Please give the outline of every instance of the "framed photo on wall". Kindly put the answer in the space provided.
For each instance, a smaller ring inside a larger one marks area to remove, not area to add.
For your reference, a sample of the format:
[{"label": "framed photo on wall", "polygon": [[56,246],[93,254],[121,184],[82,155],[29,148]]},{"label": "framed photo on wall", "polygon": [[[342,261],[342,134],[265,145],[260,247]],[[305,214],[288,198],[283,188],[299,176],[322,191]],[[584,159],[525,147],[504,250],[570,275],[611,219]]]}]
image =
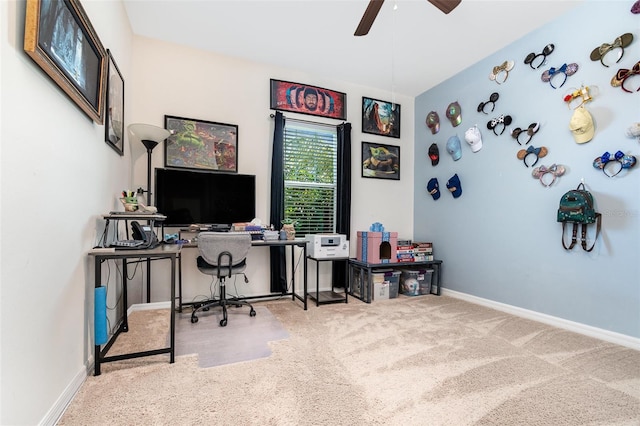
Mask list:
[{"label": "framed photo on wall", "polygon": [[362,97],[362,132],[372,134],[400,138],[400,105],[398,104],[366,97]]},{"label": "framed photo on wall", "polygon": [[346,120],[346,94],[341,92],[305,84],[270,79],[270,108],[276,110],[287,111],[342,120]]},{"label": "framed photo on wall", "polygon": [[107,49],[108,60],[107,83],[107,97],[105,123],[105,141],[117,152],[122,156],[124,153],[124,92],[124,80],[109,49]]},{"label": "framed photo on wall", "polygon": [[398,146],[367,142],[362,142],[362,177],[373,178],[400,180],[400,147]]},{"label": "framed photo on wall", "polygon": [[238,172],[238,164],[237,152],[238,144],[238,129],[237,125],[165,115],[165,128],[173,133],[165,141],[165,167],[172,167],[227,172]]},{"label": "framed photo on wall", "polygon": [[26,4],[24,50],[89,117],[98,124],[103,124],[104,119],[106,87],[105,78],[107,67],[105,50],[89,20],[79,0],[56,1],[42,0],[27,0]]}]

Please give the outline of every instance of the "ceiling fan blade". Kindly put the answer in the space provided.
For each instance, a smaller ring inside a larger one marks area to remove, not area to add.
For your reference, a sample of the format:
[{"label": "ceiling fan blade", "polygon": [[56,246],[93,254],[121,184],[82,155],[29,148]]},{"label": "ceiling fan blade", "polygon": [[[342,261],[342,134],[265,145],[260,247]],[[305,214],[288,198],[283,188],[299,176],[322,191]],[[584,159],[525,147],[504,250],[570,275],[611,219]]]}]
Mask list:
[{"label": "ceiling fan blade", "polygon": [[362,36],[368,34],[369,31],[384,1],[385,0],[370,0],[369,4],[366,9],[362,18],[354,34],[356,36]]},{"label": "ceiling fan blade", "polygon": [[461,0],[427,0],[439,9],[444,13],[447,14],[449,13],[458,6],[461,2]]}]

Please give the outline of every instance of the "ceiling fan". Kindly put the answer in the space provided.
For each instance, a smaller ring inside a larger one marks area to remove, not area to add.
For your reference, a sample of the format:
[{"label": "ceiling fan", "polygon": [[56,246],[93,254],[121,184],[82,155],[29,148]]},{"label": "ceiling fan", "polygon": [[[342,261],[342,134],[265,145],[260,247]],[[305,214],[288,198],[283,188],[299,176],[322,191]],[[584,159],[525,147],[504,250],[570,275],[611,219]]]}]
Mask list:
[{"label": "ceiling fan", "polygon": [[[356,36],[361,36],[366,35],[369,31],[384,1],[385,0],[370,0],[370,1],[358,26],[354,34]],[[449,13],[462,2],[461,0],[427,0],[447,15]]]}]

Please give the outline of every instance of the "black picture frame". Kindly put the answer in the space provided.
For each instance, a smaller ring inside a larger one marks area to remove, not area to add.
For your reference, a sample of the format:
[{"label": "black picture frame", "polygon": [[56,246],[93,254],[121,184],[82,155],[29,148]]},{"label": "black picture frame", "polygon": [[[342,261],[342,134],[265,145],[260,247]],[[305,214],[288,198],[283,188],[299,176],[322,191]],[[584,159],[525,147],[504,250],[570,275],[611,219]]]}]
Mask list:
[{"label": "black picture frame", "polygon": [[238,125],[175,116],[165,115],[165,128],[173,133],[165,140],[165,167],[238,173]]},{"label": "black picture frame", "polygon": [[369,142],[362,142],[362,161],[361,165],[362,177],[367,178],[372,178],[396,180],[400,180],[400,146]]},{"label": "black picture frame", "polygon": [[124,156],[124,103],[125,99],[124,80],[120,71],[110,50],[107,49],[108,62],[107,81],[107,96],[105,122],[105,140],[119,155]]},{"label": "black picture frame", "polygon": [[378,135],[396,138],[400,138],[400,133],[401,105],[394,103],[362,96],[362,132],[365,133]]},{"label": "black picture frame", "polygon": [[52,0],[26,0],[24,50],[63,91],[96,123],[103,124],[104,120],[106,88],[105,77],[107,67],[106,52],[79,0],[56,1]]},{"label": "black picture frame", "polygon": [[[280,80],[270,79],[270,108],[275,110],[286,111],[341,120],[346,120],[346,93],[311,85]],[[307,103],[305,99],[315,99],[315,103]]]}]

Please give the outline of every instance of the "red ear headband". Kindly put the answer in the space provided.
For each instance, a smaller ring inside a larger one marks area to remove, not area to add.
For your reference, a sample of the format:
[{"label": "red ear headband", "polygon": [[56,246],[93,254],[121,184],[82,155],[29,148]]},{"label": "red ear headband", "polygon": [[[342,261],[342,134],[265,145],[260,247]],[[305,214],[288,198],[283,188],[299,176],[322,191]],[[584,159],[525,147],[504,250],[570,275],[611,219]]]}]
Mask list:
[{"label": "red ear headband", "polygon": [[[625,92],[632,93],[632,91],[624,87],[625,81],[631,76],[640,74],[640,60],[630,69],[619,69],[615,76],[611,79],[611,84],[614,88],[620,86]],[[640,86],[639,88],[635,91],[640,91]]]}]

